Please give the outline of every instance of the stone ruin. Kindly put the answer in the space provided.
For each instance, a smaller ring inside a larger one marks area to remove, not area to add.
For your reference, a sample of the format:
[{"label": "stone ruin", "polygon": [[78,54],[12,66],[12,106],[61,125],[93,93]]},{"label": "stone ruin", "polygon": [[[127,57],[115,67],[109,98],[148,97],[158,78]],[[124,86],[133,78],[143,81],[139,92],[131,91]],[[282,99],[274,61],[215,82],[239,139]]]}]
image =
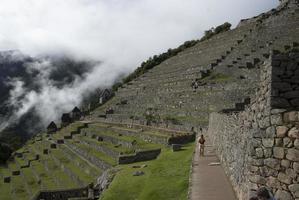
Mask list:
[{"label": "stone ruin", "polygon": [[211,113],[208,132],[212,140],[218,154],[227,174],[230,179],[239,199],[246,200],[250,194],[255,191],[258,187],[265,186],[271,189],[275,196],[279,200],[294,200],[299,198],[299,91],[299,51],[286,53],[272,54],[269,59],[262,66],[260,78],[260,87],[253,98],[251,103],[245,107],[244,111],[234,111],[222,113]]}]

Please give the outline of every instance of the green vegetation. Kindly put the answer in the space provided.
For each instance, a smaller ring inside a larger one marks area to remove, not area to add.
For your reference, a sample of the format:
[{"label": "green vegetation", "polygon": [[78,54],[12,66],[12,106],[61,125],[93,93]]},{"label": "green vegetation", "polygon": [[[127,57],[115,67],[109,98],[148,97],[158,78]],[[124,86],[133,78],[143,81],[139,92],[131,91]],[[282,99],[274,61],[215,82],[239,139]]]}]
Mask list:
[{"label": "green vegetation", "polygon": [[[169,148],[164,148],[161,155],[156,160],[138,163],[140,165],[147,164],[146,168],[135,169],[131,167],[137,164],[132,164],[119,167],[119,171],[116,175],[111,185],[104,193],[101,200],[119,200],[119,196],[123,200],[141,199],[146,200],[160,199],[167,200],[187,200],[187,196],[188,188],[190,165],[194,148],[194,144],[189,144],[184,147],[184,150],[177,152],[172,152]],[[131,174],[136,171],[143,171],[145,175],[136,177]]]},{"label": "green vegetation", "polygon": [[203,41],[209,39],[215,35],[219,34],[220,33],[225,32],[230,30],[232,25],[230,23],[226,22],[224,24],[220,25],[215,28],[211,28],[210,30],[206,30],[203,37],[200,40],[201,43]]},{"label": "green vegetation", "polygon": [[232,77],[228,75],[220,73],[210,73],[212,74],[208,74],[210,75],[206,77],[201,80],[208,82],[213,82],[211,81],[216,82],[214,81],[218,82],[221,82],[229,80],[233,79],[232,78]]}]

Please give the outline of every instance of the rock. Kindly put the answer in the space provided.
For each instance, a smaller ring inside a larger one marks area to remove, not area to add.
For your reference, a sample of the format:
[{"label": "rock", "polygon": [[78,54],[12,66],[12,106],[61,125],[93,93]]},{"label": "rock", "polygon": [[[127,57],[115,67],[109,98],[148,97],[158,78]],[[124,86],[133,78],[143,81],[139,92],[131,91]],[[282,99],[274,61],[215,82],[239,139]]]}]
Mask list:
[{"label": "rock", "polygon": [[294,142],[294,147],[298,149],[299,149],[299,139],[296,139]]},{"label": "rock", "polygon": [[298,113],[297,111],[292,111],[290,112],[284,113],[283,117],[283,121],[286,122],[295,122],[299,120]]},{"label": "rock", "polygon": [[298,139],[299,137],[299,132],[298,128],[294,127],[293,128],[289,130],[288,135],[288,137]]},{"label": "rock", "polygon": [[265,185],[267,181],[266,180],[264,177],[257,175],[251,175],[253,176],[249,176],[249,180],[254,183]]},{"label": "rock", "polygon": [[293,199],[292,195],[288,192],[283,190],[277,190],[277,192],[275,194],[275,198],[278,200],[293,200]]},{"label": "rock", "polygon": [[299,160],[299,150],[295,149],[289,149],[287,152],[286,158],[289,160],[298,162]]},{"label": "rock", "polygon": [[289,99],[294,98],[298,98],[299,96],[299,91],[291,91],[284,93],[284,95],[283,96]]},{"label": "rock", "polygon": [[291,192],[294,192],[299,191],[299,184],[291,184],[293,185],[289,185],[288,188]]},{"label": "rock", "polygon": [[278,170],[280,169],[280,161],[277,159],[269,158],[264,160],[264,164],[270,168]]},{"label": "rock", "polygon": [[266,130],[266,133],[265,137],[271,138],[275,137],[276,133],[276,129],[272,126],[270,128],[269,126]]},{"label": "rock", "polygon": [[285,172],[287,176],[288,176],[294,179],[296,178],[297,174],[293,169],[289,168],[285,170],[287,171]]},{"label": "rock", "polygon": [[254,166],[263,166],[264,164],[264,159],[250,159],[250,164]]},{"label": "rock", "polygon": [[287,168],[291,167],[290,166],[290,161],[288,160],[282,160],[281,162],[281,166]]},{"label": "rock", "polygon": [[278,114],[282,113],[286,111],[286,109],[272,109],[271,112],[271,114]]},{"label": "rock", "polygon": [[276,178],[271,176],[267,178],[267,185],[271,187],[271,188],[275,188],[280,189],[281,187],[280,181]]},{"label": "rock", "polygon": [[262,141],[263,146],[266,147],[273,147],[274,145],[274,139],[272,138],[263,138]]},{"label": "rock", "polygon": [[282,125],[283,123],[281,114],[277,114],[275,115],[271,115],[270,120],[271,120],[271,124],[274,125]]},{"label": "rock", "polygon": [[286,108],[290,107],[290,106],[289,102],[284,98],[277,97],[273,98],[271,102],[271,106],[274,108]]},{"label": "rock", "polygon": [[145,174],[143,171],[135,171],[137,172],[133,172],[133,176],[141,176]]},{"label": "rock", "polygon": [[298,105],[299,107],[299,98],[298,98],[291,100],[291,103],[292,105],[297,107]]},{"label": "rock", "polygon": [[273,154],[275,158],[283,159],[285,155],[284,148],[280,147],[274,147],[273,150]]},{"label": "rock", "polygon": [[290,138],[285,137],[284,139],[283,137],[283,146],[286,147],[290,148],[294,145],[293,144]]},{"label": "rock", "polygon": [[282,182],[283,183],[287,184],[291,184],[292,182],[292,178],[286,174],[281,172],[279,172],[278,176],[278,180]]},{"label": "rock", "polygon": [[263,149],[264,153],[264,157],[267,158],[273,157],[272,156],[272,148],[265,148]]},{"label": "rock", "polygon": [[277,137],[281,137],[281,138],[286,136],[288,129],[288,127],[284,126],[278,126],[276,129],[276,135]]},{"label": "rock", "polygon": [[282,147],[283,146],[283,142],[282,138],[275,138],[275,146],[278,147]]},{"label": "rock", "polygon": [[263,149],[261,148],[256,148],[255,151],[256,157],[259,158],[263,158],[264,154]]}]

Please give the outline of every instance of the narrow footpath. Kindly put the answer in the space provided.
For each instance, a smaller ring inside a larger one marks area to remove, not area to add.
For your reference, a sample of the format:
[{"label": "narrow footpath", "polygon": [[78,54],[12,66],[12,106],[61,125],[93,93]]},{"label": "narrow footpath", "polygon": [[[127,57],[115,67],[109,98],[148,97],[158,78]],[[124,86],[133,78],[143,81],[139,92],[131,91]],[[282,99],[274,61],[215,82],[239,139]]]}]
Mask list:
[{"label": "narrow footpath", "polygon": [[190,196],[190,200],[237,200],[231,185],[222,167],[218,164],[219,160],[216,156],[212,146],[211,146],[208,138],[206,138],[205,156],[200,158],[199,153],[199,149],[197,144],[192,165],[192,176]]}]

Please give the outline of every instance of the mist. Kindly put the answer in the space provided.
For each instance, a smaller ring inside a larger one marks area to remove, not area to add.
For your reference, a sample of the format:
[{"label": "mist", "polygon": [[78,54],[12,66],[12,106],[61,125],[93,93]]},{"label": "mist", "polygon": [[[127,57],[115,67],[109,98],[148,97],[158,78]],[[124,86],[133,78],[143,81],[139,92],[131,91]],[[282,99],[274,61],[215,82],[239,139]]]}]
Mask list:
[{"label": "mist", "polygon": [[[62,112],[70,111],[74,106],[79,105],[84,95],[99,87],[110,87],[121,74],[128,74],[138,67],[140,63],[152,55],[161,53],[170,48],[176,47],[185,41],[200,38],[204,31],[227,21],[236,26],[241,19],[254,16],[277,6],[279,2],[275,0],[222,0],[211,0],[207,1],[199,0],[133,0],[129,1],[121,0],[1,0],[0,13],[0,50],[18,50],[25,54],[39,59],[39,61],[30,63],[26,68],[27,72],[36,71],[38,75],[31,81],[40,87],[36,90],[28,88],[21,79],[7,77],[7,83],[12,86],[8,102],[14,109],[12,116],[6,116],[5,120],[0,126],[0,130],[17,121],[26,113],[33,109],[42,120],[43,125],[58,119]],[[53,57],[62,55],[70,57],[76,60],[94,61],[92,67],[81,77],[76,77],[69,83],[59,88],[50,76],[55,64],[51,60],[44,57],[48,56]]]}]

